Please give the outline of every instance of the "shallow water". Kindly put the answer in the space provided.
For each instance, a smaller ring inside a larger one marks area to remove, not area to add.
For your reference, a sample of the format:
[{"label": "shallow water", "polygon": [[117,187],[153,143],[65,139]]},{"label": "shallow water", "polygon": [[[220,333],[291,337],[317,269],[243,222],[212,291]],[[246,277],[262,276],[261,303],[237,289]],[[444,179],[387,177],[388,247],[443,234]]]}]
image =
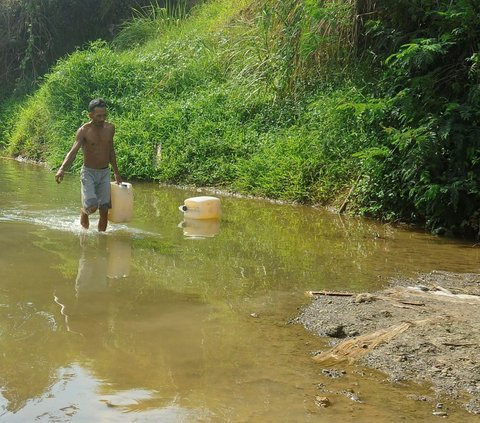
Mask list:
[{"label": "shallow water", "polygon": [[[178,208],[186,197],[205,194],[146,183],[135,183],[135,218],[130,224],[110,225],[106,234],[82,230],[78,222],[79,178],[68,175],[60,186],[54,182],[53,173],[41,167],[0,159],[0,419],[13,422],[41,421],[48,422],[364,422],[436,421],[431,403],[412,401],[411,395],[430,395],[428,387],[389,383],[384,376],[358,367],[348,368],[344,378],[329,379],[309,356],[325,346],[325,341],[307,333],[304,329],[287,323],[307,300],[303,291],[324,289],[358,291],[379,289],[393,277],[437,270],[479,272],[479,253],[472,245],[364,220],[343,218],[314,208],[274,204],[258,200],[221,197],[223,212],[221,222],[185,222]],[[330,408],[319,408],[314,402],[322,384],[332,391]],[[448,403],[450,421],[468,421],[474,417]],[[360,403],[347,398],[345,391],[352,390],[364,401]]]}]

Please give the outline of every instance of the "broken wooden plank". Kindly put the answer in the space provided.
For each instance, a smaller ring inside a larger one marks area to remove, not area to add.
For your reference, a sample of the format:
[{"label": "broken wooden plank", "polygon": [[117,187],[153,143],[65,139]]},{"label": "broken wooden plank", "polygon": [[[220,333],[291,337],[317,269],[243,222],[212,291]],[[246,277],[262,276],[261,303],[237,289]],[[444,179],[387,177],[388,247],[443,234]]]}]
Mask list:
[{"label": "broken wooden plank", "polygon": [[326,291],[306,291],[305,294],[310,297],[321,296],[333,296],[346,297],[350,297],[355,295],[357,294],[346,292]]},{"label": "broken wooden plank", "polygon": [[478,345],[479,344],[473,343],[443,343],[441,344],[445,346],[456,347],[474,347]]}]

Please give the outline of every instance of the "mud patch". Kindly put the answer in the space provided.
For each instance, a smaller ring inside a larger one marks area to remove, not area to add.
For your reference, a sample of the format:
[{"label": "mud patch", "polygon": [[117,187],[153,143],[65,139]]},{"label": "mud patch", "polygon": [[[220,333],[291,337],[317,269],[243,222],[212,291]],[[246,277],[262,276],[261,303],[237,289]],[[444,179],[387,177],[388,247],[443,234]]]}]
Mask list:
[{"label": "mud patch", "polygon": [[316,353],[314,360],[323,363],[347,361],[360,363],[388,374],[392,381],[408,380],[431,384],[437,401],[447,397],[458,401],[472,414],[480,414],[480,274],[457,274],[445,272],[433,272],[420,276],[416,279],[394,280],[386,290],[373,293],[355,293],[313,292],[314,301],[304,309],[294,321],[320,336],[330,338],[331,349]]}]

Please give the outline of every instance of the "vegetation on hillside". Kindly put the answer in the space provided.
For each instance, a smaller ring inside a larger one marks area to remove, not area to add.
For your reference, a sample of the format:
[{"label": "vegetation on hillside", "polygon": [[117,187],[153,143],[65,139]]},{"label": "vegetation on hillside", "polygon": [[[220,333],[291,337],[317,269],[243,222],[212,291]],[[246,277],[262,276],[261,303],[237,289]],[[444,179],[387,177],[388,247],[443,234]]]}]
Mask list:
[{"label": "vegetation on hillside", "polygon": [[[357,200],[365,212],[384,217],[396,217],[426,223],[427,227],[441,230],[448,229],[457,234],[478,235],[480,218],[480,149],[480,113],[480,2],[473,0],[441,1],[408,1],[404,0],[387,3],[368,24],[367,33],[370,38],[369,49],[379,56],[384,62],[376,98],[364,106],[373,117],[372,122],[378,128],[380,136],[373,154],[364,152],[363,177]],[[362,105],[353,105],[360,113],[364,113]]]},{"label": "vegetation on hillside", "polygon": [[[3,0],[0,3],[0,98],[12,90],[19,94],[31,90],[36,84],[38,80],[56,60],[87,42],[99,38],[111,40],[117,32],[123,21],[132,17],[132,12],[150,4],[150,0]],[[195,0],[157,0],[156,5],[175,4],[180,1],[187,7]]]},{"label": "vegetation on hillside", "polygon": [[2,125],[9,132],[9,152],[48,162],[53,167],[58,166],[72,142],[74,131],[86,118],[85,107],[90,99],[100,95],[108,101],[111,119],[117,126],[117,157],[125,178],[153,179],[165,182],[221,186],[235,191],[291,201],[327,204],[342,196],[354,185],[351,210],[390,220],[400,219],[425,224],[431,229],[447,228],[457,234],[477,234],[480,215],[479,168],[480,6],[475,0],[347,0],[240,0],[235,2],[212,0],[188,13],[185,8],[145,8],[109,43],[97,41],[61,60],[45,78],[39,90],[23,104],[12,123]]}]

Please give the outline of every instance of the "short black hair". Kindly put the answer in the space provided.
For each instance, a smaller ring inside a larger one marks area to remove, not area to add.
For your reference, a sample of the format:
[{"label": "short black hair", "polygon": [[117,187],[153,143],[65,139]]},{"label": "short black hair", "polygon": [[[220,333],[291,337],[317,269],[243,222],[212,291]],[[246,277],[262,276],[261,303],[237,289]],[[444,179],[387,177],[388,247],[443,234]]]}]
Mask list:
[{"label": "short black hair", "polygon": [[106,105],[105,101],[101,98],[96,98],[98,99],[91,100],[88,106],[88,110],[89,112],[93,112],[95,109],[96,108],[105,108],[106,106]]}]

